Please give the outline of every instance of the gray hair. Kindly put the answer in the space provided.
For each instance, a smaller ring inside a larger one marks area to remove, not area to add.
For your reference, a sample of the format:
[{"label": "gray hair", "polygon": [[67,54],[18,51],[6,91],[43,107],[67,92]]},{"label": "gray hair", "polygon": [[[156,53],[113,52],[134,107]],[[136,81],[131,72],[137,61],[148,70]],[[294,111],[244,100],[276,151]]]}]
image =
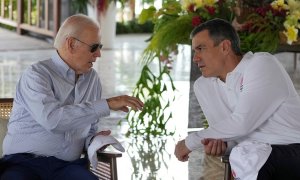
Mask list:
[{"label": "gray hair", "polygon": [[80,37],[85,31],[85,29],[87,29],[90,27],[92,27],[100,29],[99,23],[98,23],[89,17],[85,15],[81,14],[77,14],[69,17],[64,21],[59,30],[55,38],[54,43],[54,48],[59,49],[62,47],[66,39],[71,36],[74,37]]}]

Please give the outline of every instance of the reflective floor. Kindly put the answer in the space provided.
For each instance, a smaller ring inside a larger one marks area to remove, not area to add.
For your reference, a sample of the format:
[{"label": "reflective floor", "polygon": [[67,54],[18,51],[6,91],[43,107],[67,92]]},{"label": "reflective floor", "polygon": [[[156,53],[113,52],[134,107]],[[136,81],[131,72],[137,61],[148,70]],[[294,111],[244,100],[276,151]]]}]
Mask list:
[{"label": "reflective floor", "polygon": [[[175,135],[166,137],[153,138],[149,140],[145,140],[141,137],[137,138],[127,138],[125,135],[128,129],[128,125],[124,118],[127,114],[119,112],[111,112],[111,116],[103,119],[99,125],[99,129],[111,129],[114,136],[122,143],[126,150],[122,157],[118,159],[118,175],[120,180],[153,180],[157,179],[166,180],[189,180],[204,179],[204,155],[201,149],[192,153],[189,162],[184,163],[177,161],[173,154],[175,143],[186,136],[189,131],[196,130],[187,128],[188,120],[188,112],[189,90],[190,84],[189,80],[190,66],[190,47],[186,46],[181,46],[177,58],[173,64],[172,76],[177,89],[176,94],[176,100],[171,107],[174,118],[167,125],[168,129],[175,130]],[[142,66],[139,61],[143,50],[147,45],[144,41],[149,38],[149,35],[121,35],[116,37],[114,49],[104,49],[101,56],[93,66],[98,72],[103,84],[103,97],[109,97],[124,94],[131,94],[136,82],[139,77]],[[50,57],[53,51],[50,43],[25,36],[20,37],[14,33],[0,29],[0,97],[13,97],[15,92],[15,86],[21,73],[31,64]],[[299,65],[295,71],[293,65],[294,57],[292,53],[282,53],[276,55],[288,71],[292,78],[299,93],[300,91],[300,73]],[[152,63],[151,68],[155,71],[157,65]],[[120,119],[122,123],[118,125]]]}]

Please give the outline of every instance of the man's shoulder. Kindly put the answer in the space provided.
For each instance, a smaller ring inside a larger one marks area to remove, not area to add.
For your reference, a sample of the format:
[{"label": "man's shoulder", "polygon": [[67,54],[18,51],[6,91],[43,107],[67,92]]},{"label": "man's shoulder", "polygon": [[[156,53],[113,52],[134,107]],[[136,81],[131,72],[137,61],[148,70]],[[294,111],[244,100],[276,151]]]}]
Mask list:
[{"label": "man's shoulder", "polygon": [[209,86],[210,88],[213,84],[217,79],[218,78],[210,77],[207,78],[202,76],[200,77],[196,80],[194,84],[194,88],[199,90],[202,89],[202,90],[206,89],[210,89]]},{"label": "man's shoulder", "polygon": [[267,52],[257,52],[249,54],[248,53],[245,55],[246,59],[248,59],[253,63],[270,63],[275,62],[276,58],[275,56]]},{"label": "man's shoulder", "polygon": [[203,76],[200,76],[195,82],[195,84],[200,85],[210,84],[214,82],[217,78],[213,77],[209,77],[207,78]]}]

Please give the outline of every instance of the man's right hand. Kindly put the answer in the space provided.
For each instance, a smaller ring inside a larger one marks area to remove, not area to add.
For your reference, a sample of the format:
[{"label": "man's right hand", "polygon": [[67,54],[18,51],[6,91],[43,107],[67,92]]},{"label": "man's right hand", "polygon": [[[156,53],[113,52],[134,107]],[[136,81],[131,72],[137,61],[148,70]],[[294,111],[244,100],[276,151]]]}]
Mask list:
[{"label": "man's right hand", "polygon": [[142,109],[144,105],[142,101],[137,98],[131,96],[123,95],[121,96],[114,97],[107,99],[107,101],[109,108],[116,111],[119,110],[126,112],[128,112],[129,111],[128,107],[132,107],[131,108],[136,111]]},{"label": "man's right hand", "polygon": [[217,156],[225,155],[224,154],[227,148],[227,143],[222,141],[223,140],[217,139],[202,139],[201,142],[204,146],[205,153],[208,155]]}]

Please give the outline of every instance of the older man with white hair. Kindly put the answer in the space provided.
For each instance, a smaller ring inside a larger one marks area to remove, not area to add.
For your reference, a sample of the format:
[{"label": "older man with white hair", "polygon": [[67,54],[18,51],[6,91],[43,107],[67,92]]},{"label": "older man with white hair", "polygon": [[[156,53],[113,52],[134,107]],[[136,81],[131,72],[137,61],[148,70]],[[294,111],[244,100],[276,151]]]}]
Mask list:
[{"label": "older man with white hair", "polygon": [[5,137],[3,145],[3,156],[2,161],[7,164],[6,169],[2,175],[0,180],[22,179],[26,180],[43,179],[76,179],[80,180],[85,179],[97,179],[98,178],[87,169],[87,159],[81,159],[80,156],[84,148],[88,147],[94,137],[99,134],[105,135],[109,135],[111,131],[105,131],[97,132],[97,124],[100,118],[110,115],[110,110],[121,110],[127,112],[129,107],[137,111],[143,107],[143,102],[136,98],[126,95],[114,97],[106,99],[101,98],[102,86],[97,73],[92,67],[97,58],[101,56],[100,50],[102,47],[99,25],[87,16],[79,14],[67,18],[61,27],[55,39],[54,46],[57,49],[51,58],[32,65],[23,73],[18,83],[12,111],[8,126],[8,131]]}]

